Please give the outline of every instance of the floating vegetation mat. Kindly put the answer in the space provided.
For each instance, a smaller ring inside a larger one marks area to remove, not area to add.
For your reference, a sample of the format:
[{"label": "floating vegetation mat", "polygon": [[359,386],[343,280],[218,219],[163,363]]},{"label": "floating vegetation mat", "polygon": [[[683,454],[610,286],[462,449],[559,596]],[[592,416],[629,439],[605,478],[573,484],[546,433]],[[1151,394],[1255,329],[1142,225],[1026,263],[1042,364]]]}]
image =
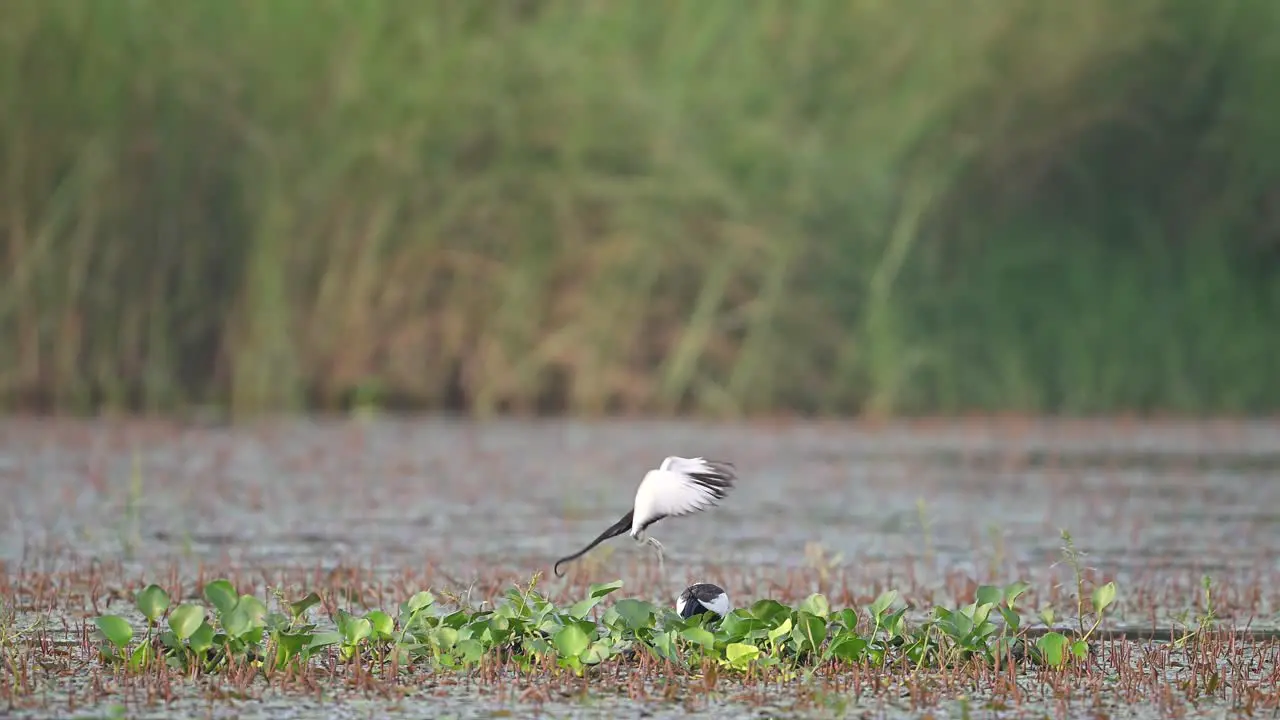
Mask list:
[{"label": "floating vegetation mat", "polygon": [[[1026,608],[1030,584],[978,585],[971,599],[952,607],[912,607],[897,590],[884,591],[863,607],[835,607],[824,594],[814,593],[794,604],[757,598],[720,616],[710,611],[683,618],[669,606],[622,595],[623,581],[590,585],[584,597],[560,605],[539,590],[539,575],[489,601],[443,591],[420,590],[383,609],[358,608],[352,593],[311,591],[294,598],[278,587],[255,595],[222,578],[197,585],[148,583],[129,596],[115,593],[116,612],[91,613],[74,625],[65,614],[18,611],[16,602],[42,588],[14,589],[0,632],[4,702],[18,715],[164,716],[182,710],[193,716],[276,716],[283,706],[321,716],[432,714],[548,713],[554,716],[607,715],[634,705],[654,714],[706,711],[722,716],[830,716],[913,713],[927,708],[1015,716],[1089,716],[1123,705],[1158,713],[1194,708],[1248,714],[1280,708],[1279,647],[1273,633],[1232,631],[1215,619],[1212,582],[1205,578],[1203,609],[1191,624],[1167,630],[1115,632],[1107,616],[1120,591],[1113,581],[1085,590],[1084,576],[1076,572],[1078,616],[1065,623],[1049,608]],[[1076,560],[1067,535],[1067,561]]]}]

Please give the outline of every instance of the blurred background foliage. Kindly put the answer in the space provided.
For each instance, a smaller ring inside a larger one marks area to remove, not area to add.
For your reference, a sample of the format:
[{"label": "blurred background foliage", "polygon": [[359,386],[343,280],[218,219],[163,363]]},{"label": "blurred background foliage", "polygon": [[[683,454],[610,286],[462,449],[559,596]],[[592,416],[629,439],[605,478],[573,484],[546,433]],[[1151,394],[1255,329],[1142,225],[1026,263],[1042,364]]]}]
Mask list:
[{"label": "blurred background foliage", "polygon": [[1280,114],[1280,3],[1273,0],[985,0],[501,0],[8,0],[0,9],[0,400],[15,409],[168,411],[206,402],[244,413],[339,407],[361,397],[385,404],[475,412],[944,413],[965,411],[1255,413],[1280,408]]}]

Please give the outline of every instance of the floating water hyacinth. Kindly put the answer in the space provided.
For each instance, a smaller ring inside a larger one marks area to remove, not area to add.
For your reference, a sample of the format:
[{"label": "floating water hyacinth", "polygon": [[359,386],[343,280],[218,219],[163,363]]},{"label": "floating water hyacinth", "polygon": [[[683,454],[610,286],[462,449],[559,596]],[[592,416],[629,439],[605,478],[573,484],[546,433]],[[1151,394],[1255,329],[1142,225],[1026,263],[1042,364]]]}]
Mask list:
[{"label": "floating water hyacinth", "polygon": [[[344,663],[365,662],[464,670],[489,661],[523,671],[554,666],[581,675],[590,668],[647,656],[687,669],[709,662],[730,670],[812,671],[829,666],[909,662],[912,668],[940,668],[971,660],[993,664],[1017,659],[1061,668],[1088,657],[1090,636],[1117,593],[1111,582],[1094,592],[1095,626],[1075,638],[1056,632],[1042,633],[1031,643],[1016,604],[1029,585],[979,586],[974,601],[956,608],[937,607],[920,621],[907,622],[907,608],[896,591],[887,591],[866,607],[833,609],[825,596],[815,593],[793,608],[768,598],[730,611],[724,591],[706,583],[691,587],[676,609],[633,598],[618,599],[602,609],[604,601],[623,586],[621,581],[592,585],[586,597],[568,606],[558,606],[536,591],[536,577],[525,587],[512,587],[493,609],[442,608],[430,592],[417,592],[391,613],[376,610],[360,615],[338,609],[331,627],[322,629],[309,612],[323,600],[314,592],[294,602],[279,601],[276,611],[253,595],[241,594],[226,580],[215,580],[204,587],[205,604],[184,603],[171,610],[169,596],[155,584],[138,593],[135,603],[147,622],[140,636],[124,618],[111,614],[96,618],[102,660],[139,672],[159,662],[183,672],[214,673],[249,664],[272,670],[303,666],[321,654],[333,652]],[[683,613],[694,598],[712,612]]]}]

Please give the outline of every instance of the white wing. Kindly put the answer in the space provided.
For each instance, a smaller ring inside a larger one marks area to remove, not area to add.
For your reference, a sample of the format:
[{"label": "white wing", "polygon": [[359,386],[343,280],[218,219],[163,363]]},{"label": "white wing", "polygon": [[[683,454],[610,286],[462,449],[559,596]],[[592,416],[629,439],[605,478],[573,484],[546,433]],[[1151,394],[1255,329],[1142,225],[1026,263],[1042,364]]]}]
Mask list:
[{"label": "white wing", "polygon": [[685,473],[727,472],[732,480],[734,471],[732,464],[719,461],[709,461],[702,457],[690,458],[675,456],[667,456],[657,469]]},{"label": "white wing", "polygon": [[729,463],[701,458],[684,458],[672,456],[666,458],[658,469],[649,471],[636,492],[633,521],[633,534],[664,517],[684,515],[704,510],[716,504],[733,486],[736,476],[734,466]]},{"label": "white wing", "polygon": [[710,610],[723,617],[732,610],[726,593],[720,593],[708,601],[702,604]]},{"label": "white wing", "polygon": [[683,614],[684,609],[690,600],[695,600],[708,609],[722,616],[727,615],[731,610],[728,596],[722,588],[711,584],[699,583],[688,587],[676,598],[676,614]]}]

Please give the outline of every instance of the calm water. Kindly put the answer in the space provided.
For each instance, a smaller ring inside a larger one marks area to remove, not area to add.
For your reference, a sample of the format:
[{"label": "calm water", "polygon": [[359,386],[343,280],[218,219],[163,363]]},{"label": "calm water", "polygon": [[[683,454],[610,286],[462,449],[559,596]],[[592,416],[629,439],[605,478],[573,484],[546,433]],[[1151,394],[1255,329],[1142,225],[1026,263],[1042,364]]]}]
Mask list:
[{"label": "calm water", "polygon": [[[716,456],[738,464],[741,484],[719,508],[701,515],[664,521],[653,529],[666,545],[672,571],[722,563],[770,569],[805,566],[805,544],[818,543],[863,566],[917,559],[931,548],[938,571],[984,565],[997,555],[1033,565],[1056,560],[1060,528],[1069,528],[1094,565],[1114,572],[1262,570],[1280,556],[1280,426],[1272,425],[942,424],[926,429],[895,426],[873,429],[837,424],[729,426],[674,422],[497,422],[483,425],[427,420],[281,422],[240,429],[184,429],[162,425],[9,421],[0,426],[0,489],[10,501],[0,517],[0,556],[14,563],[24,558],[120,557],[130,548],[135,561],[224,561],[260,564],[361,564],[392,569],[429,558],[457,572],[498,563],[533,572],[581,545],[627,510],[640,477],[668,454]],[[625,538],[610,541],[618,561],[648,557]]]},{"label": "calm water", "polygon": [[815,546],[843,557],[841,572],[868,587],[884,586],[909,573],[924,583],[959,574],[981,581],[1023,578],[1038,583],[1061,580],[1059,528],[1069,528],[1090,566],[1124,586],[1144,586],[1173,606],[1192,604],[1201,574],[1208,573],[1239,597],[1250,587],[1260,588],[1248,602],[1257,622],[1275,621],[1280,590],[1280,424],[997,423],[732,425],[651,421],[503,421],[477,425],[440,419],[387,419],[360,423],[342,420],[282,421],[235,428],[186,428],[171,424],[9,420],[0,423],[0,557],[7,566],[59,570],[93,559],[121,560],[138,575],[175,565],[184,573],[201,564],[261,568],[361,566],[380,573],[435,572],[463,586],[487,574],[515,583],[581,546],[628,510],[638,480],[668,454],[712,456],[737,463],[741,483],[722,506],[700,516],[663,521],[652,529],[666,546],[668,577],[657,579],[650,555],[624,537],[611,541],[593,580],[626,578],[627,593],[671,597],[690,580],[717,580],[737,594],[768,594],[771,584],[811,566]]}]

